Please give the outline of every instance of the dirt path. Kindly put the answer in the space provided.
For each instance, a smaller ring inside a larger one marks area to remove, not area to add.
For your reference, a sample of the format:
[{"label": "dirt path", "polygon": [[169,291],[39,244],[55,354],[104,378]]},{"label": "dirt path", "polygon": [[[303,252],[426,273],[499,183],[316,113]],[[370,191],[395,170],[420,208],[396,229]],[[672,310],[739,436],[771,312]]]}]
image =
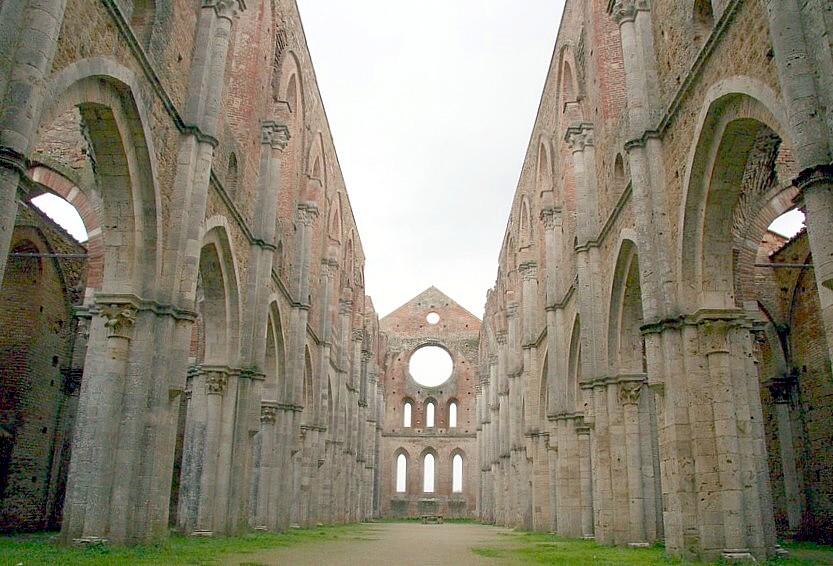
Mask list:
[{"label": "dirt path", "polygon": [[512,546],[511,531],[503,528],[474,524],[460,524],[380,523],[367,525],[367,531],[353,539],[301,544],[273,550],[234,556],[226,559],[221,563],[227,566],[318,565],[337,566],[341,565],[384,566],[417,565],[423,566],[438,565],[453,565],[458,566],[482,564],[506,564],[505,557],[500,560],[478,555],[471,551],[471,547],[491,547]]}]

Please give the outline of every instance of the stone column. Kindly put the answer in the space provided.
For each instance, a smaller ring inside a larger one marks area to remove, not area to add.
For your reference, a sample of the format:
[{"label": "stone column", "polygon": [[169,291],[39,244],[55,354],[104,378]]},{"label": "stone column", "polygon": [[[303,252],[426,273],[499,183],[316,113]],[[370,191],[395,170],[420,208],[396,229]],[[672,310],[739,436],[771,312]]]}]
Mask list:
[{"label": "stone column", "polygon": [[575,427],[575,433],[578,437],[580,495],[581,531],[582,537],[586,539],[594,538],[593,499],[593,478],[591,454],[591,428],[582,424]]},{"label": "stone column", "polygon": [[619,381],[619,399],[623,406],[625,431],[625,440],[627,455],[627,484],[629,493],[628,504],[629,530],[629,546],[647,546],[645,527],[645,520],[641,452],[642,452],[638,406],[643,384],[643,381]]},{"label": "stone column", "polygon": [[806,214],[806,222],[828,346],[828,351],[833,358],[833,149],[830,144],[833,137],[829,122],[825,121],[824,106],[820,99],[816,76],[826,71],[815,67],[800,6],[798,0],[767,0],[770,34],[783,98],[788,114],[793,153],[799,173],[793,184],[801,190],[797,200]]},{"label": "stone column", "polygon": [[263,401],[261,405],[259,441],[260,439],[260,452],[256,475],[254,479],[256,483],[256,498],[253,502],[254,518],[253,525],[256,530],[276,530],[277,508],[277,499],[275,491],[278,481],[277,473],[278,455],[275,423],[277,414],[277,402]]},{"label": "stone column", "polygon": [[63,533],[66,541],[78,539],[90,540],[109,539],[110,501],[115,472],[115,458],[96,458],[96,451],[101,445],[110,454],[118,442],[119,402],[124,389],[137,309],[133,305],[112,303],[96,306],[90,311],[101,316],[94,318],[91,325],[85,373],[82,381],[64,510]]},{"label": "stone column", "polygon": [[58,43],[58,38],[65,12],[66,0],[5,1],[0,6],[0,50],[10,56],[6,63],[0,69],[0,281],[2,281],[17,213],[17,201],[24,189],[19,184],[26,174],[27,162],[41,117],[44,104],[47,82]]},{"label": "stone column", "polygon": [[777,436],[779,444],[785,494],[785,500],[789,531],[794,534],[800,529],[804,505],[797,466],[791,417],[791,408],[793,401],[793,391],[795,384],[795,378],[790,375],[772,380],[767,384],[773,397],[777,423]]}]

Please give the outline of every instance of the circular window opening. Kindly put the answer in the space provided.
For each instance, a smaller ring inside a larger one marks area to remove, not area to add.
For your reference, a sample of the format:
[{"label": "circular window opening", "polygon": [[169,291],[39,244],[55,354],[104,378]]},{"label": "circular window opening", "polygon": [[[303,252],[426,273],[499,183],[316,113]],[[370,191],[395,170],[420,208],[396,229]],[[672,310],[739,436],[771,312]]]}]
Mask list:
[{"label": "circular window opening", "polygon": [[440,318],[439,314],[435,312],[431,312],[426,316],[426,320],[429,324],[433,325],[438,323],[440,319]]},{"label": "circular window opening", "polygon": [[409,360],[409,371],[414,380],[419,384],[426,387],[436,387],[447,381],[451,375],[453,368],[453,362],[450,355],[445,349],[438,346],[425,346],[416,350]]}]

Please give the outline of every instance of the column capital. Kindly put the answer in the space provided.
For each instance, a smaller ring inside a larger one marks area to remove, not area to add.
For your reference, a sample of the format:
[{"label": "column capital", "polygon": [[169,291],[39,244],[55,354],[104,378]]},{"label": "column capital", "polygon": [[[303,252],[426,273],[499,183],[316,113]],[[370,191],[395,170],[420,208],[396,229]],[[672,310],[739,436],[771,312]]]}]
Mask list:
[{"label": "column capital", "polygon": [[264,424],[274,424],[276,421],[276,419],[278,408],[277,404],[267,401],[261,402],[260,422]]},{"label": "column capital", "polygon": [[533,261],[526,261],[519,266],[519,270],[524,281],[537,280],[537,262]]},{"label": "column capital", "polygon": [[244,0],[202,0],[202,8],[213,8],[218,18],[223,18],[231,21],[237,14],[245,9],[245,4]]},{"label": "column capital", "polygon": [[302,202],[298,204],[296,211],[296,219],[305,226],[312,226],[315,222],[319,215],[319,211],[317,205],[313,202]]},{"label": "column capital", "polygon": [[774,402],[777,404],[789,404],[792,400],[792,391],[796,381],[796,376],[792,375],[783,375],[764,382],[764,384],[769,390]]},{"label": "column capital", "polygon": [[552,206],[543,208],[540,213],[539,216],[544,226],[545,230],[554,230],[556,223],[556,221],[560,219],[561,208]]},{"label": "column capital", "polygon": [[802,170],[793,180],[792,184],[799,189],[799,195],[794,199],[799,205],[805,191],[820,185],[827,188],[829,190],[833,190],[833,164],[818,165]]},{"label": "column capital", "polygon": [[206,383],[206,392],[210,395],[223,395],[226,390],[228,382],[228,374],[222,371],[210,369],[205,369],[204,371]]},{"label": "column capital", "polygon": [[276,149],[282,152],[286,147],[291,137],[289,129],[286,125],[270,119],[261,121],[261,143],[265,145],[269,145],[272,149]]},{"label": "column capital", "polygon": [[110,336],[130,339],[132,335],[132,329],[135,323],[138,310],[134,305],[127,303],[107,303],[98,306],[98,314],[107,319],[104,326],[108,329]]},{"label": "column capital", "polygon": [[638,11],[646,11],[650,9],[648,0],[609,0],[607,9],[613,20],[620,25],[625,22],[634,20]]},{"label": "column capital", "polygon": [[348,315],[352,313],[353,307],[353,300],[348,298],[340,298],[339,301],[339,315]]},{"label": "column capital", "polygon": [[593,125],[588,123],[583,123],[577,126],[567,128],[564,138],[573,153],[584,151],[586,147],[594,147],[594,136]]},{"label": "column capital", "polygon": [[625,381],[618,384],[618,397],[620,402],[624,405],[633,405],[638,404],[639,398],[644,382],[640,381]]}]

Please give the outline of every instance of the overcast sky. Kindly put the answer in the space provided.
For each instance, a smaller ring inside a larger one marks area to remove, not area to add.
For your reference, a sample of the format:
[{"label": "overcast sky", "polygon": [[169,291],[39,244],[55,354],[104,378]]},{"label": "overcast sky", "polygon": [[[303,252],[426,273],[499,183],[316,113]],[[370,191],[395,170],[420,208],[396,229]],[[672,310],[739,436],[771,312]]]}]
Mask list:
[{"label": "overcast sky", "polygon": [[482,317],[487,289],[494,285],[499,250],[555,42],[563,2],[559,0],[424,0],[416,3],[399,0],[298,0],[308,44],[366,257],[365,283],[380,316],[386,315],[433,284],[478,317]]}]

